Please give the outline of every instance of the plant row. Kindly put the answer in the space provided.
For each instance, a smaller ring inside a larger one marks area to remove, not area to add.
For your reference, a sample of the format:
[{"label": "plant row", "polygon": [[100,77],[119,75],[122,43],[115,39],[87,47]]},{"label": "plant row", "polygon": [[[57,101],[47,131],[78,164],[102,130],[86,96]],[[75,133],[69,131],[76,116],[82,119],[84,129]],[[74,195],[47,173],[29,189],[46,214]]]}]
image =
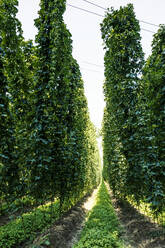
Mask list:
[{"label": "plant row", "polygon": [[116,196],[124,198],[129,197],[138,204],[141,202],[149,203],[153,213],[157,215],[162,213],[165,205],[165,108],[165,87],[164,83],[165,75],[165,26],[161,25],[154,36],[152,44],[152,52],[148,59],[144,62],[144,54],[142,49],[139,22],[136,18],[132,3],[125,7],[121,7],[117,10],[112,9],[107,12],[106,16],[101,25],[102,37],[104,42],[105,56],[105,77],[104,90],[106,105],[104,113],[103,128],[104,171],[103,172],[104,178],[109,181],[111,187]]},{"label": "plant row", "polygon": [[66,26],[63,19],[63,14],[66,7],[66,1],[60,0],[41,0],[38,17],[35,21],[35,25],[39,31],[36,37],[36,45],[34,46],[32,41],[25,41],[23,37],[21,25],[17,17],[16,19],[18,0],[2,0],[0,3],[0,78],[1,82],[0,93],[0,128],[1,132],[0,143],[0,190],[1,204],[9,204],[18,198],[22,198],[26,196],[34,198],[35,203],[43,203],[49,200],[53,201],[55,197],[60,198],[60,208],[66,198],[69,202],[74,202],[93,188],[98,185],[100,178],[100,162],[96,139],[96,131],[89,117],[87,102],[84,92],[84,87],[78,64],[72,55],[72,44],[71,35]]}]

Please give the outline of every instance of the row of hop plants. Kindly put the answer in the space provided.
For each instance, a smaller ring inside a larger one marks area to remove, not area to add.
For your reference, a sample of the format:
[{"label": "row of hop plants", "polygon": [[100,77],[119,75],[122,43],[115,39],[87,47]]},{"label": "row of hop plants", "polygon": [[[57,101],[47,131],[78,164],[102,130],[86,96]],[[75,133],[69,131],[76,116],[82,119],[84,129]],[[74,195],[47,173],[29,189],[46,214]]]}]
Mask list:
[{"label": "row of hop plants", "polygon": [[154,216],[161,215],[165,208],[165,111],[165,86],[164,82],[165,76],[165,25],[160,25],[158,30],[153,39],[152,46],[152,53],[145,62],[144,55],[141,44],[140,27],[139,22],[136,18],[132,4],[128,4],[126,7],[122,7],[118,10],[111,9],[107,11],[106,16],[101,25],[101,29],[105,52],[105,75],[104,92],[106,104],[103,122],[103,151],[104,163],[103,176],[109,183],[114,193],[117,197],[130,199],[138,205],[141,202],[149,204]]},{"label": "row of hop plants", "polygon": [[38,32],[34,46],[32,41],[24,41],[21,24],[16,17],[18,10],[17,8],[18,4],[18,0],[2,0],[0,3],[0,78],[1,82],[0,91],[0,188],[1,205],[7,202],[9,204],[18,198],[26,197],[32,197],[36,204],[59,198],[61,207],[66,199],[74,204],[78,199],[98,185],[100,180],[100,162],[96,139],[96,131],[89,117],[87,102],[84,92],[84,86],[78,64],[72,55],[72,44],[71,35],[64,22],[63,17],[66,6],[66,1],[62,0],[41,0],[39,14],[35,22]]}]

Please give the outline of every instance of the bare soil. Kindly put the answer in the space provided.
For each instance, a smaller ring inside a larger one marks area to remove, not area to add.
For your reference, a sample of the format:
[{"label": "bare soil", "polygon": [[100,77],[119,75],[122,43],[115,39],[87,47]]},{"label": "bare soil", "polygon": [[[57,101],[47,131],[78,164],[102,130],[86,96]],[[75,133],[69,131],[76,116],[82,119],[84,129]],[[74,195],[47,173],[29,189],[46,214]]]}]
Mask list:
[{"label": "bare soil", "polygon": [[150,219],[146,216],[142,214],[136,209],[126,201],[125,202],[118,200],[115,199],[111,191],[109,189],[111,199],[116,213],[121,224],[124,230],[123,237],[124,240],[127,245],[127,247],[138,248],[165,248],[165,231],[162,227],[155,223]]},{"label": "bare soil", "polygon": [[[140,212],[127,202],[125,202],[115,199],[111,191],[107,185],[109,191],[111,200],[120,223],[122,227],[122,237],[121,237],[124,241],[126,248],[165,248],[165,233],[162,228],[162,227],[157,224],[152,222],[149,218],[142,214]],[[89,198],[89,196],[84,197],[80,202],[69,211],[61,218],[57,221],[46,231],[38,236],[38,238],[34,241],[32,245],[25,246],[27,248],[31,247],[40,248],[72,248],[75,243],[79,240],[80,234],[84,226],[86,219],[87,213],[94,207],[97,191],[96,189],[93,194]],[[46,245],[45,241],[49,241]]]},{"label": "bare soil", "polygon": [[[96,193],[97,195],[97,188],[89,197],[89,195],[84,197],[77,205],[73,207],[57,221],[46,231],[37,238],[30,247],[37,247],[40,248],[42,247],[47,248],[72,248],[73,246],[78,240],[80,236],[81,231],[83,228],[86,218],[88,211],[90,211],[95,203]],[[43,245],[45,240],[48,240],[50,244]],[[30,246],[26,246],[26,248],[27,248]]]}]

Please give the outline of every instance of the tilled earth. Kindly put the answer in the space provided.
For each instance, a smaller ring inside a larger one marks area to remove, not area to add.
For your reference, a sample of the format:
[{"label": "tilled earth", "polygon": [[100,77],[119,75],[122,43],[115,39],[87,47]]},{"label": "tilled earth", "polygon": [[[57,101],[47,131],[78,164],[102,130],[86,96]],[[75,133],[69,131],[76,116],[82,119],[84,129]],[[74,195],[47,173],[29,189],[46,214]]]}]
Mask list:
[{"label": "tilled earth", "polygon": [[[75,206],[65,214],[64,214],[62,218],[55,222],[54,225],[41,235],[33,242],[33,246],[30,246],[31,247],[40,248],[44,247],[45,248],[72,248],[73,246],[79,238],[80,234],[85,222],[86,216],[88,211],[91,210],[94,204],[97,191],[96,189],[89,197],[89,195],[85,197]],[[45,236],[48,241],[51,244],[46,245],[42,244],[41,240],[45,240]],[[26,248],[29,247],[29,246],[26,246]]]},{"label": "tilled earth", "polygon": [[[165,234],[160,226],[155,223],[151,222],[151,220],[145,216],[141,214],[133,207],[127,202],[121,202],[115,199],[112,194],[110,190],[109,191],[110,195],[115,211],[122,226],[123,230],[122,237],[125,243],[125,248],[165,248]],[[73,246],[79,238],[85,222],[87,212],[92,209],[93,205],[94,205],[97,191],[95,191],[90,197],[88,196],[84,197],[82,201],[75,206],[67,213],[60,219],[49,229],[43,234],[38,237],[34,242],[32,247],[39,248],[72,248]],[[45,236],[49,240],[49,244],[41,244],[41,240],[44,240]]]},{"label": "tilled earth", "polygon": [[151,220],[141,213],[127,202],[122,202],[114,198],[111,191],[110,192],[110,193],[112,201],[115,211],[122,226],[124,230],[123,237],[127,245],[133,248],[165,248],[165,231],[162,227],[157,224],[152,222]]}]

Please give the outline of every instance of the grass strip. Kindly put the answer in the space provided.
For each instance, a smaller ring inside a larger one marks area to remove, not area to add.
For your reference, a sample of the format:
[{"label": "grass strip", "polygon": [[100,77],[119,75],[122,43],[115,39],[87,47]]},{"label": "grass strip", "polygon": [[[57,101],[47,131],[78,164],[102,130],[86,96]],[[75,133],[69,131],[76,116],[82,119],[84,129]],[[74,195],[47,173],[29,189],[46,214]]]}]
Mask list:
[{"label": "grass strip", "polygon": [[[47,227],[51,225],[52,222],[58,219],[60,214],[59,211],[59,201],[56,200],[53,204],[52,207],[50,203],[43,206],[40,206],[31,212],[23,214],[23,215],[16,219],[12,221],[6,225],[0,227],[0,247],[6,248],[21,247],[21,244],[26,240],[33,240],[35,237],[37,232],[41,231]],[[52,208],[53,206],[53,215],[51,214]]]},{"label": "grass strip", "polygon": [[79,242],[73,247],[76,248],[123,248],[125,247],[122,240],[120,239],[121,229],[120,225],[113,208],[112,204],[110,200],[109,194],[104,182],[103,182],[98,192],[96,200],[96,204],[92,210],[89,213],[88,219],[83,230],[82,231],[81,236]]}]

